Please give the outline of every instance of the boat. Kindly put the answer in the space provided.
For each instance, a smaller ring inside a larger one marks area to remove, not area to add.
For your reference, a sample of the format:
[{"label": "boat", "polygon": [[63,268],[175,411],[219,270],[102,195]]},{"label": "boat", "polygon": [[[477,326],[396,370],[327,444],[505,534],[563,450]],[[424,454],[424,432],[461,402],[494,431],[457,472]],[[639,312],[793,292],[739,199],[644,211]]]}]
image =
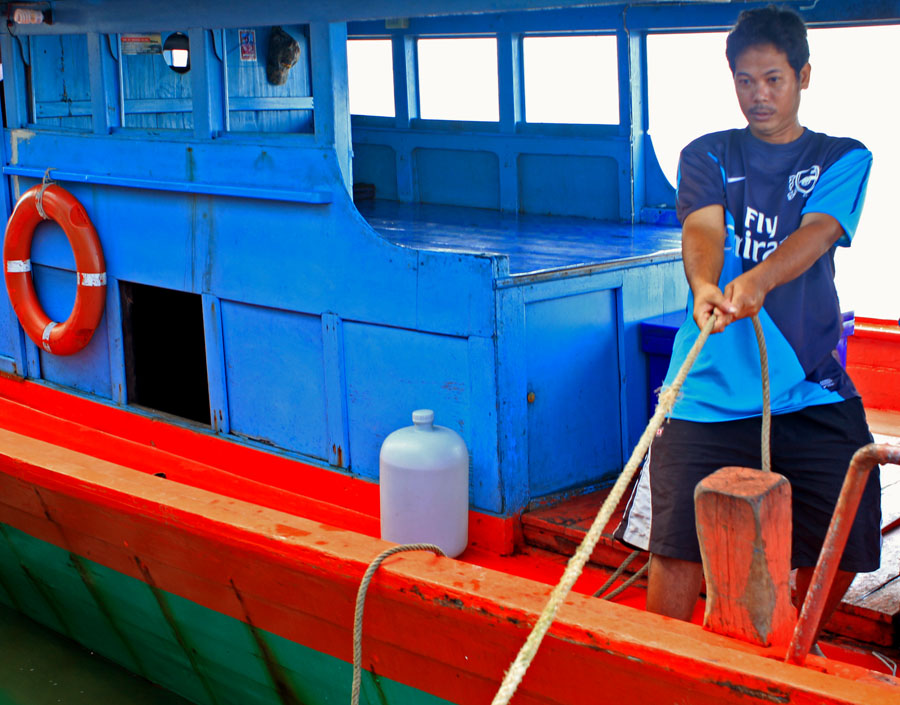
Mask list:
[{"label": "boat", "polygon": [[[660,169],[646,128],[646,38],[651,33],[728,27],[745,3],[617,3],[558,0],[304,2],[56,0],[3,4],[9,22],[0,33],[4,102],[2,210],[19,249],[5,256],[8,287],[0,329],[0,601],[106,658],[196,703],[327,703],[351,697],[355,600],[368,566],[392,544],[379,538],[379,451],[385,438],[423,407],[464,439],[470,456],[468,548],[456,559],[421,551],[386,558],[368,586],[362,630],[362,698],[371,703],[474,703],[490,701],[651,416],[654,384],[648,377],[652,329],[664,336],[686,300],[672,187]],[[896,667],[899,528],[896,515],[884,525],[886,563],[849,593],[820,656],[785,663],[785,645],[754,643],[644,612],[641,577],[612,601],[592,596],[629,553],[605,534],[560,610],[514,698],[521,703],[896,703],[900,696]],[[528,123],[522,83],[523,36],[601,36],[614,46],[615,124]],[[421,112],[418,40],[488,37],[497,48],[496,119],[437,118]],[[900,436],[900,328],[894,320],[853,318],[845,356],[882,441]],[[388,48],[394,115],[350,117],[347,44],[364,39]],[[820,1],[802,11],[820,25],[900,23],[900,4]]]}]

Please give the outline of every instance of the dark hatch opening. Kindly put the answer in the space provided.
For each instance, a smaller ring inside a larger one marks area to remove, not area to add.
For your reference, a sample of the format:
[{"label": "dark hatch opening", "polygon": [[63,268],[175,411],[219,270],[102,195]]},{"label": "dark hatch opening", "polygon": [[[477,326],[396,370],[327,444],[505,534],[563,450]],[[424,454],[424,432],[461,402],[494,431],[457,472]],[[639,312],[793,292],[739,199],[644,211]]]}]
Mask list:
[{"label": "dark hatch opening", "polygon": [[209,425],[210,411],[201,295],[146,285],[122,282],[120,286],[128,402]]}]

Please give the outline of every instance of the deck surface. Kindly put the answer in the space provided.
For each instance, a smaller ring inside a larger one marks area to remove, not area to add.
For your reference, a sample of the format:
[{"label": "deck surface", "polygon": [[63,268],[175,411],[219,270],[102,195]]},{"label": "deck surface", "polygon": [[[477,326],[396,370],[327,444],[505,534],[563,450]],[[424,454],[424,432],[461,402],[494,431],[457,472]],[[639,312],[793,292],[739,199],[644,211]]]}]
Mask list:
[{"label": "deck surface", "polygon": [[609,263],[632,258],[647,258],[664,255],[679,256],[681,243],[680,228],[667,226],[633,225],[595,221],[586,218],[506,214],[491,210],[450,206],[404,203],[376,200],[357,203],[359,210],[373,228],[389,241],[403,246],[441,249],[465,252],[504,254],[509,257],[511,274],[516,275],[539,271]]},{"label": "deck surface", "polygon": [[[858,575],[848,591],[839,611],[829,624],[829,629],[837,634],[869,643],[885,646],[897,645],[900,628],[900,466],[889,465],[882,467],[882,522],[883,540],[881,568],[876,572]],[[577,497],[550,506],[538,508],[523,515],[523,532],[527,543],[571,555],[577,548],[589,528],[607,495],[608,489]],[[630,490],[615,511],[592,555],[591,562],[611,567],[618,566],[629,553],[628,549],[615,541],[611,535],[620,521]],[[867,411],[876,442],[900,442],[900,413]],[[642,555],[627,568],[630,573],[646,563],[646,556]]]}]

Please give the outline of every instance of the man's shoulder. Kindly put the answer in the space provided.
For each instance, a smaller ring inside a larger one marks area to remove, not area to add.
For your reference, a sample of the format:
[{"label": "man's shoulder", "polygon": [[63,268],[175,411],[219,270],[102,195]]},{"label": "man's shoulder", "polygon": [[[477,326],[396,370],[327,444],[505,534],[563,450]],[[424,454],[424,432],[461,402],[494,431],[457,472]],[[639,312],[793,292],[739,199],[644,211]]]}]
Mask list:
[{"label": "man's shoulder", "polygon": [[866,146],[859,140],[849,137],[839,137],[817,132],[810,130],[811,142],[815,145],[815,149],[821,154],[825,161],[833,163],[846,154],[859,150],[868,152]]},{"label": "man's shoulder", "polygon": [[692,141],[685,147],[683,151],[703,151],[715,154],[728,145],[741,139],[744,132],[746,132],[746,128],[742,129],[730,129],[708,133],[697,138]]}]

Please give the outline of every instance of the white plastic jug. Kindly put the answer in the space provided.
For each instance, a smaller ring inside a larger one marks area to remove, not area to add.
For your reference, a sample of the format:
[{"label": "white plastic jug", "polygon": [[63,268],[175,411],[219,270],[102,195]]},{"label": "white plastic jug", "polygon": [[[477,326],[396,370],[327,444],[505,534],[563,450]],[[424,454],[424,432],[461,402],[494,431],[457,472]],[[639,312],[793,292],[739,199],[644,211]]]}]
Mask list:
[{"label": "white plastic jug", "polygon": [[433,424],[435,412],[423,408],[412,413],[413,426],[396,430],[385,439],[380,451],[380,482],[381,538],[398,543],[430,543],[438,545],[448,556],[457,556],[465,549],[468,539],[468,453],[463,439],[451,429]]}]

